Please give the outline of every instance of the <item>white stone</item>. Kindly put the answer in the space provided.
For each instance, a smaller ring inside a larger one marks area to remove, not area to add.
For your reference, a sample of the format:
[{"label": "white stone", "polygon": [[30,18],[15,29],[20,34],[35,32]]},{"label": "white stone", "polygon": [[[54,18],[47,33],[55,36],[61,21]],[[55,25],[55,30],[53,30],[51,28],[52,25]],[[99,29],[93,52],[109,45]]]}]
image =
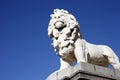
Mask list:
[{"label": "white stone", "polygon": [[104,68],[106,67],[97,66],[92,64],[80,62],[81,63],[79,63],[73,67],[69,67],[65,69],[61,70],[59,70],[55,72],[48,76],[46,80],[81,80],[82,77],[82,80],[86,79],[89,80],[120,80],[120,71],[112,69]]},{"label": "white stone", "polygon": [[72,65],[73,62],[76,61],[78,62],[76,63],[82,62],[91,63],[97,65],[106,67],[110,64],[116,69],[120,70],[120,64],[119,60],[117,56],[111,48],[105,45],[98,45],[92,44],[88,42],[82,38],[80,33],[79,30],[80,28],[77,21],[76,20],[74,16],[67,11],[62,9],[63,10],[55,9],[54,12],[55,13],[51,15],[51,18],[48,29],[48,33],[49,37],[51,37],[53,41],[53,45],[57,54],[60,56],[61,65],[59,70],[67,68]]}]

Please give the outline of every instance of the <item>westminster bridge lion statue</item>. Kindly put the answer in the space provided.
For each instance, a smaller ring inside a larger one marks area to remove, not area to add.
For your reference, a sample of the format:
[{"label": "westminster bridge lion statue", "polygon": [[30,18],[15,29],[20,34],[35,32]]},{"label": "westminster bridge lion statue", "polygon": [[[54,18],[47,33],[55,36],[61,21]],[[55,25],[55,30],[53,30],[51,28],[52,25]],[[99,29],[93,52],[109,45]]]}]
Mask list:
[{"label": "westminster bridge lion statue", "polygon": [[107,67],[109,64],[113,66],[114,69],[116,69],[120,70],[120,64],[119,59],[112,49],[109,47],[105,45],[98,45],[92,44],[88,42],[84,39],[82,37],[81,33],[79,32],[80,27],[74,16],[67,11],[62,9],[55,9],[54,12],[54,14],[51,14],[51,19],[49,23],[48,32],[49,37],[52,38],[53,42],[52,44],[55,49],[56,54],[60,56],[60,64],[61,62],[60,70],[66,68],[67,68],[72,65],[72,63],[76,61],[77,63],[82,62],[89,63],[105,67]]}]

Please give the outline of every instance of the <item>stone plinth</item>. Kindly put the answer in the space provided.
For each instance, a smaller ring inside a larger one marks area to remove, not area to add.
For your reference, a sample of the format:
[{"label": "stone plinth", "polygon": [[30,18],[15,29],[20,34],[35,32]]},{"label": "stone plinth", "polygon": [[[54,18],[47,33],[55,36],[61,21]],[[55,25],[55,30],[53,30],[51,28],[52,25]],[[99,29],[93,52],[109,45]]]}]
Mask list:
[{"label": "stone plinth", "polygon": [[92,64],[86,63],[80,63],[74,66],[75,67],[70,67],[66,69],[64,69],[60,71],[55,72],[49,76],[48,77],[46,80],[120,80],[120,71],[106,68],[105,67],[97,66]]}]

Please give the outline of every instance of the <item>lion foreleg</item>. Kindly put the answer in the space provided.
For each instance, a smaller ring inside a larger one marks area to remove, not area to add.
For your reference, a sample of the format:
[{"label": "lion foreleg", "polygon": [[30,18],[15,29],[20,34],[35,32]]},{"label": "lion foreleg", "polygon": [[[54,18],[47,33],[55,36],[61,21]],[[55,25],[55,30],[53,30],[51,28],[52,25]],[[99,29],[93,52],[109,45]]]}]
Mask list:
[{"label": "lion foreleg", "polygon": [[86,62],[86,58],[85,54],[83,50],[82,43],[80,39],[78,39],[75,44],[75,47],[74,54],[77,60],[77,63],[82,62]]}]

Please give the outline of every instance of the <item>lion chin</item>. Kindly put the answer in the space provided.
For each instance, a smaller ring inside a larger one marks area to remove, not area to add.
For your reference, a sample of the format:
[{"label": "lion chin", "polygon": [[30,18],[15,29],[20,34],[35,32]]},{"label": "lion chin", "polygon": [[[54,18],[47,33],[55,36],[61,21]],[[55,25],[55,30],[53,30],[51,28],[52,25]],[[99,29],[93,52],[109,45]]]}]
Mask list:
[{"label": "lion chin", "polygon": [[77,63],[82,62],[90,63],[101,66],[106,67],[110,64],[111,65],[112,65],[114,69],[116,69],[120,70],[120,64],[119,59],[112,49],[110,47],[103,45],[97,45],[89,43],[83,39],[81,33],[79,31],[80,27],[74,16],[67,11],[62,9],[61,10],[57,9],[55,9],[54,12],[55,13],[51,15],[51,18],[48,29],[48,34],[51,39],[52,37],[53,43],[53,47],[54,47],[56,52],[60,57],[60,64],[61,62],[60,70],[66,68],[67,68],[72,65],[72,64],[75,60]]}]

